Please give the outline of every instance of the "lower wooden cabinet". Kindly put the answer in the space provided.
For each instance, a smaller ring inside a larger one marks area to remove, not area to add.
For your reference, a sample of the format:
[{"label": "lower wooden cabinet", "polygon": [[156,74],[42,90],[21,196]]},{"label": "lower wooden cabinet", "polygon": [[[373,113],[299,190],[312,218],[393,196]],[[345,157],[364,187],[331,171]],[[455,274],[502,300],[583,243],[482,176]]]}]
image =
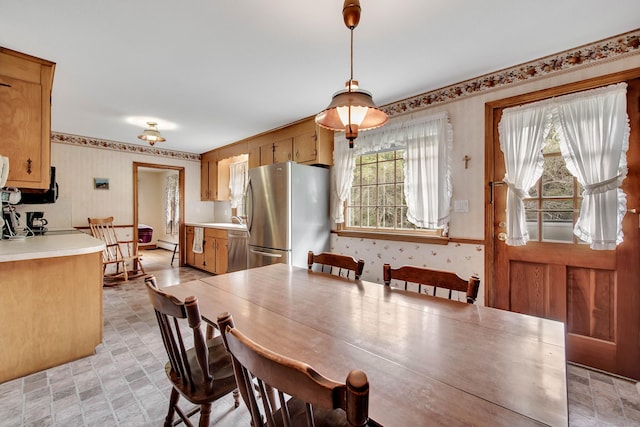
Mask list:
[{"label": "lower wooden cabinet", "polygon": [[209,228],[204,228],[203,233],[203,253],[193,253],[194,231],[195,227],[191,226],[186,226],[186,264],[215,274],[223,274],[227,272],[228,266],[228,258],[227,231],[223,229]]}]

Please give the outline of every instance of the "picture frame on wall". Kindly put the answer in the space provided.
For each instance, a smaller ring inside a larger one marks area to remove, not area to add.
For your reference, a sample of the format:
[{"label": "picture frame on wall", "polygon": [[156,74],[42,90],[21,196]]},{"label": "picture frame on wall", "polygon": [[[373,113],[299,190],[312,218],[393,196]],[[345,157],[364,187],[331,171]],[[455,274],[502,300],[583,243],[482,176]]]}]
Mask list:
[{"label": "picture frame on wall", "polygon": [[107,190],[109,190],[109,179],[107,178],[94,178],[94,189]]}]

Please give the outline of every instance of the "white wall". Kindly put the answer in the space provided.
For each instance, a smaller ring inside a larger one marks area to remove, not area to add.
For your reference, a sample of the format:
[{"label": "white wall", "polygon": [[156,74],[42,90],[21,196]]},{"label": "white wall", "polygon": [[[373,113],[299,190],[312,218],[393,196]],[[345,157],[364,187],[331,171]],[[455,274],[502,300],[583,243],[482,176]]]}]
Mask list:
[{"label": "white wall", "polygon": [[[444,111],[449,113],[454,135],[452,166],[453,200],[469,200],[469,213],[451,213],[449,234],[451,238],[477,240],[481,244],[451,243],[447,245],[421,244],[370,239],[341,237],[332,233],[330,250],[366,260],[363,279],[382,283],[382,264],[386,262],[395,267],[405,264],[411,264],[452,271],[466,279],[472,274],[481,277],[480,304],[483,300],[484,286],[484,216],[485,202],[484,197],[485,173],[484,168],[485,104],[489,102],[625,70],[640,67],[640,53],[636,50],[633,54],[584,66],[578,66],[524,81],[515,79],[515,83],[492,89],[479,91],[471,95],[452,97],[431,107],[403,115],[393,115],[390,120],[405,120]],[[464,155],[471,157],[468,169],[464,168]],[[524,69],[527,63],[518,67]]]}]

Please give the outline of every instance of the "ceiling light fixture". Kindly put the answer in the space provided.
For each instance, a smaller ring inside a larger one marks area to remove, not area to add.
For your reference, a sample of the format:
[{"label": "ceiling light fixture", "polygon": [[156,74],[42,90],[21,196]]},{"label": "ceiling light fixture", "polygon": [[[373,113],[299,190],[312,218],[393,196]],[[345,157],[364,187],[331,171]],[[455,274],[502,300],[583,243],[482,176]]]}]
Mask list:
[{"label": "ceiling light fixture", "polygon": [[152,146],[157,142],[163,142],[167,140],[162,136],[158,130],[156,122],[147,122],[148,127],[144,130],[142,134],[137,136],[139,139],[147,141]]},{"label": "ceiling light fixture", "polygon": [[378,108],[375,104],[370,93],[358,87],[358,82],[353,79],[353,31],[359,22],[361,10],[359,0],[345,0],[342,13],[345,24],[350,31],[351,35],[350,62],[350,78],[346,83],[345,89],[334,94],[331,102],[325,110],[316,115],[315,121],[319,126],[335,131],[345,131],[345,136],[349,141],[349,147],[353,149],[353,141],[358,137],[358,131],[364,131],[380,127],[387,123],[388,119],[387,114]]}]

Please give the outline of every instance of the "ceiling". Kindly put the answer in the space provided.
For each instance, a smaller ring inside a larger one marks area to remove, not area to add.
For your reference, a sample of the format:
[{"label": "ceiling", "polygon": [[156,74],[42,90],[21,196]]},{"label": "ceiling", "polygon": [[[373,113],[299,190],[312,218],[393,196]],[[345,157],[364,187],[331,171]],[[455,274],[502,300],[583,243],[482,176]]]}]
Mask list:
[{"label": "ceiling", "polygon": [[[349,31],[341,20],[342,0],[295,1],[291,0],[121,0],[99,1],[75,0],[0,0],[0,46],[56,62],[52,101],[52,131],[136,144],[147,144],[137,138],[148,120],[154,119],[166,140],[160,147],[198,154],[321,112],[349,77]],[[640,0],[539,0],[535,1],[491,0],[362,0],[362,18],[354,34],[354,78],[382,105],[639,28]]]}]

